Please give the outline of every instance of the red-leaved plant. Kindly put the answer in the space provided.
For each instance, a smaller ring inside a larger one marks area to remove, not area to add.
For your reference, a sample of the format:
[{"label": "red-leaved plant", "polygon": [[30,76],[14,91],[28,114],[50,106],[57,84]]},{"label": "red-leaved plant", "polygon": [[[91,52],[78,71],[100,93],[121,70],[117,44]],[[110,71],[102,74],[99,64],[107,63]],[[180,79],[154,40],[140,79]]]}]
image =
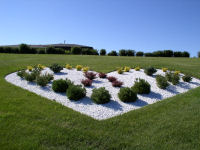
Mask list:
[{"label": "red-leaved plant", "polygon": [[123,82],[119,81],[115,80],[117,81],[113,81],[112,84],[113,87],[121,87],[123,84]]},{"label": "red-leaved plant", "polygon": [[99,77],[102,78],[106,78],[108,76],[104,73],[99,73]]},{"label": "red-leaved plant", "polygon": [[85,74],[84,74],[86,78],[87,78],[91,80],[95,79],[96,78],[96,74],[92,72],[85,72]]},{"label": "red-leaved plant", "polygon": [[85,86],[91,86],[92,84],[92,80],[88,79],[85,79],[80,82]]},{"label": "red-leaved plant", "polygon": [[113,82],[117,80],[117,78],[112,76],[106,78],[111,82]]}]

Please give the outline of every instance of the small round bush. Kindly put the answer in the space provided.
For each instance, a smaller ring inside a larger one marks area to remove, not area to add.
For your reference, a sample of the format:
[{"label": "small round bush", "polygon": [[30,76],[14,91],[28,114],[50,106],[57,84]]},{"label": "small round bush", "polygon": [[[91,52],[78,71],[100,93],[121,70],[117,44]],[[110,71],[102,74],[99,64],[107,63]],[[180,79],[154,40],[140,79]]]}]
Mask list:
[{"label": "small round bush", "polygon": [[151,76],[158,71],[154,68],[152,67],[148,67],[150,68],[146,68],[144,71],[147,75]]},{"label": "small round bush", "polygon": [[96,74],[92,72],[85,72],[84,75],[85,77],[91,80],[92,80],[96,78]]},{"label": "small round bush", "polygon": [[106,78],[108,76],[104,73],[99,73],[99,77],[102,78]]},{"label": "small round bush", "polygon": [[72,85],[74,85],[74,84],[71,80],[67,79],[66,80],[68,87]]},{"label": "small round bush", "polygon": [[192,77],[188,75],[186,75],[182,77],[182,80],[185,82],[190,82],[192,79]]},{"label": "small round bush", "polygon": [[168,71],[165,75],[166,80],[170,82],[172,82],[172,79],[173,73],[169,72]]},{"label": "small round bush", "polygon": [[58,79],[60,80],[54,80],[52,84],[52,89],[56,92],[66,92],[66,91],[68,87],[67,81],[62,79]]},{"label": "small round bush", "polygon": [[95,103],[100,104],[104,104],[109,102],[111,97],[111,96],[107,90],[106,91],[105,87],[100,87],[102,88],[94,89],[93,90],[93,94],[92,92],[91,98]]},{"label": "small round bush", "polygon": [[179,75],[177,74],[173,74],[172,77],[172,81],[171,81],[173,85],[177,85],[179,83],[180,79]]},{"label": "small round bush", "polygon": [[25,73],[24,76],[25,80],[28,80],[26,81],[32,82],[36,79],[36,75],[33,73]]},{"label": "small round bush", "polygon": [[113,82],[117,80],[117,78],[112,76],[110,76],[106,78],[110,81],[108,82]]},{"label": "small round bush", "polygon": [[130,89],[132,88],[124,87],[126,88],[121,88],[118,94],[119,99],[124,102],[133,102],[137,100],[137,94],[132,90]]},{"label": "small round bush", "polygon": [[37,85],[42,86],[43,87],[47,85],[49,81],[48,80],[47,76],[43,75],[42,76],[38,76],[36,77],[36,81]]},{"label": "small round bush", "polygon": [[24,78],[25,74],[25,70],[20,70],[22,71],[18,71],[17,74],[19,77]]},{"label": "small round bush", "polygon": [[174,86],[175,85],[179,83],[180,78],[178,74],[173,73],[169,72],[170,73],[166,73],[165,78],[166,76],[167,81],[171,82]]},{"label": "small round bush", "polygon": [[57,64],[52,64],[50,67],[51,70],[55,73],[59,73],[63,68],[63,67]]},{"label": "small round bush", "polygon": [[54,76],[51,74],[45,74],[46,79],[47,77],[48,82],[49,82],[54,79]]},{"label": "small round bush", "polygon": [[119,81],[115,80],[117,81],[113,81],[112,84],[113,87],[121,87],[123,84],[123,82]]},{"label": "small round bush", "polygon": [[92,80],[88,79],[84,79],[86,80],[82,80],[81,83],[85,86],[91,86],[92,84]]},{"label": "small round bush", "polygon": [[138,78],[135,82],[135,83],[131,88],[133,91],[139,94],[149,94],[151,90],[151,87],[149,83],[143,79],[139,79],[138,81]]},{"label": "small round bush", "polygon": [[73,84],[68,87],[70,88],[68,88],[66,93],[68,98],[71,100],[76,100],[76,101],[85,97],[86,95],[86,89],[79,85],[75,85]]},{"label": "small round bush", "polygon": [[169,85],[169,83],[168,83],[166,78],[165,77],[161,75],[157,75],[156,78],[156,82],[158,87],[162,89],[166,89]]}]

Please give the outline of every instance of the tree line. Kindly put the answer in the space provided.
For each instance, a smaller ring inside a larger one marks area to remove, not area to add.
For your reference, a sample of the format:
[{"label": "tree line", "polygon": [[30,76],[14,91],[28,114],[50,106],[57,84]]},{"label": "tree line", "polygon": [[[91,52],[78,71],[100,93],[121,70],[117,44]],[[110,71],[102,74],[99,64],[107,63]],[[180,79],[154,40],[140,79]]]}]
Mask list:
[{"label": "tree line", "polygon": [[[127,56],[154,57],[190,57],[190,53],[186,51],[181,52],[181,51],[164,50],[160,50],[152,52],[145,53],[141,51],[136,52],[135,50],[127,49],[122,49],[117,52],[116,50],[113,50],[108,53],[107,53],[106,49],[97,50],[97,49],[90,48],[72,47],[71,50],[66,50],[62,48],[56,48],[51,46],[46,48],[33,48],[29,46],[26,44],[22,44],[18,46],[20,47],[0,47],[0,53],[10,53],[29,54],[65,54],[84,55],[97,55],[106,56],[104,55],[113,56]],[[200,57],[200,52],[198,52],[198,57]]]}]

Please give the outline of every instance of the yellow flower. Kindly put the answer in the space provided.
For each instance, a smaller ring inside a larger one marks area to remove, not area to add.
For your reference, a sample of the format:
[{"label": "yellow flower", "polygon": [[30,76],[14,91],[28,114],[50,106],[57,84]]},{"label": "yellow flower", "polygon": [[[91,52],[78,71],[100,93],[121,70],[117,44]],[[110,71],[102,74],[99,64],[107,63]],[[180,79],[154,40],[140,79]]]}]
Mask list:
[{"label": "yellow flower", "polygon": [[168,68],[162,68],[163,73],[164,72],[167,72]]},{"label": "yellow flower", "polygon": [[120,68],[117,70],[118,74],[123,74],[123,72],[124,72],[122,68]]},{"label": "yellow flower", "polygon": [[30,71],[34,70],[33,69],[33,67],[31,66],[27,66],[27,70]]},{"label": "yellow flower", "polygon": [[125,72],[129,72],[130,71],[130,67],[125,66],[124,69]]},{"label": "yellow flower", "polygon": [[180,71],[175,71],[174,74],[179,75],[180,73]]},{"label": "yellow flower", "polygon": [[139,66],[135,68],[136,71],[140,71],[140,67]]},{"label": "yellow flower", "polygon": [[76,67],[77,71],[79,71],[83,68],[82,65],[77,65]]},{"label": "yellow flower", "polygon": [[68,69],[72,69],[72,66],[68,64],[66,64],[65,68]]},{"label": "yellow flower", "polygon": [[40,69],[44,69],[46,66],[40,64],[39,63],[37,67]]},{"label": "yellow flower", "polygon": [[87,72],[89,69],[89,67],[83,67],[82,70],[83,72]]}]

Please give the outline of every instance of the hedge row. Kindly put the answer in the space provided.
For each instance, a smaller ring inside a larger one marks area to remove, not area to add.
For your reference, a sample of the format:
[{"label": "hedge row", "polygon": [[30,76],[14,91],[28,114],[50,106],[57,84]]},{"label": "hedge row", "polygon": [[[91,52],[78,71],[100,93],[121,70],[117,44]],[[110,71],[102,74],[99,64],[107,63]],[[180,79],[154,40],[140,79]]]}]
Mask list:
[{"label": "hedge row", "polygon": [[[95,49],[90,48],[72,47],[71,50],[66,50],[62,48],[49,47],[45,48],[32,48],[25,44],[21,44],[18,48],[16,47],[0,47],[0,53],[12,53],[31,54],[65,54],[84,55],[97,55],[120,56],[136,56],[155,57],[190,57],[190,53],[186,51],[183,52],[179,51],[166,50],[160,51],[155,51],[151,53],[145,53],[141,51],[135,52],[135,50],[128,50],[122,49],[118,52],[114,50],[113,50],[107,54],[106,50],[104,49],[102,49],[99,51]],[[200,57],[200,51],[198,54],[198,57]]]}]

